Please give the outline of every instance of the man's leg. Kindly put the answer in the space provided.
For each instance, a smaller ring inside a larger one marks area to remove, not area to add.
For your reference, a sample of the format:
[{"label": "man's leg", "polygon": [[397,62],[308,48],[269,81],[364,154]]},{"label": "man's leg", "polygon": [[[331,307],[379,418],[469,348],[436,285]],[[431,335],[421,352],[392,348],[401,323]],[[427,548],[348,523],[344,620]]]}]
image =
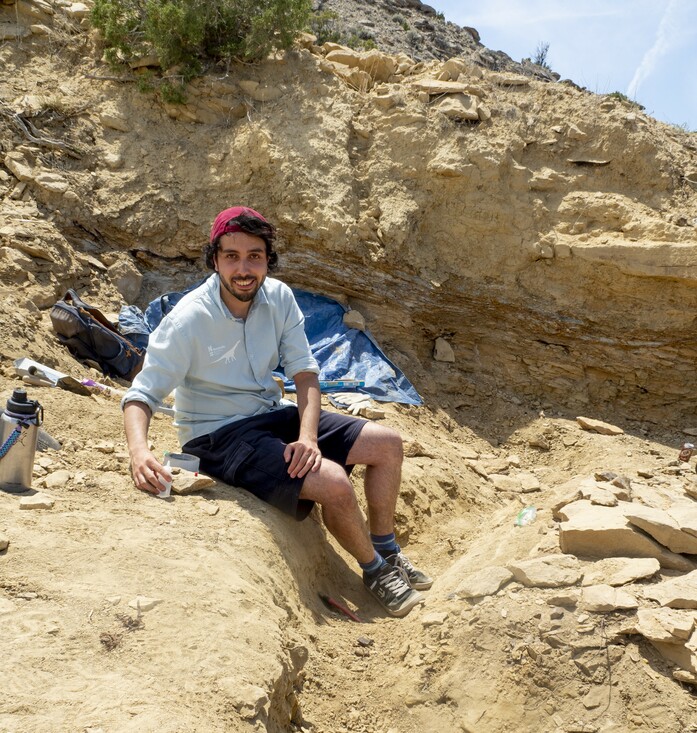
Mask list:
[{"label": "man's leg", "polygon": [[394,532],[394,516],[401,479],[401,469],[403,458],[403,448],[401,436],[395,430],[368,422],[358,436],[347,457],[347,465],[366,465],[364,486],[368,509],[370,532],[375,535],[386,535]]},{"label": "man's leg", "polygon": [[364,519],[356,498],[353,486],[344,469],[334,462],[324,459],[318,471],[309,473],[305,476],[300,498],[315,501],[321,505],[324,523],[331,534],[336,538],[340,545],[360,563],[366,564],[372,561],[375,554]]},{"label": "man's leg", "polygon": [[419,590],[425,590],[431,587],[433,581],[427,574],[416,568],[401,550],[396,541],[394,530],[394,516],[401,480],[401,468],[403,460],[403,446],[401,436],[393,429],[369,423],[362,430],[351,449],[347,459],[349,465],[362,464],[366,465],[365,483],[365,494],[368,505],[371,540],[375,549],[385,558],[390,565],[401,567],[405,572],[411,586]]},{"label": "man's leg", "polygon": [[391,565],[382,558],[373,547],[363,515],[357,501],[353,487],[343,467],[327,459],[323,459],[319,471],[306,474],[300,495],[301,499],[313,500],[320,504],[325,525],[345,550],[351,553],[363,568],[363,582],[366,587],[392,616],[403,617],[416,605],[422,601],[422,596],[412,588],[402,568]]}]

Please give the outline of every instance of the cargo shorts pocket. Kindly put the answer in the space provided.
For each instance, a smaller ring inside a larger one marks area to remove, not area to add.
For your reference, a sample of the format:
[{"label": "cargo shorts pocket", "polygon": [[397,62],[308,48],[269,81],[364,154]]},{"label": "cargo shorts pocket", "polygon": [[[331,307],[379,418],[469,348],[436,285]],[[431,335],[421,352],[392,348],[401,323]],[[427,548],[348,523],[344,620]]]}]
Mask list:
[{"label": "cargo shorts pocket", "polygon": [[242,465],[254,452],[254,447],[244,441],[240,441],[235,446],[225,461],[224,473],[223,480],[230,485],[237,485],[236,480],[237,473]]}]

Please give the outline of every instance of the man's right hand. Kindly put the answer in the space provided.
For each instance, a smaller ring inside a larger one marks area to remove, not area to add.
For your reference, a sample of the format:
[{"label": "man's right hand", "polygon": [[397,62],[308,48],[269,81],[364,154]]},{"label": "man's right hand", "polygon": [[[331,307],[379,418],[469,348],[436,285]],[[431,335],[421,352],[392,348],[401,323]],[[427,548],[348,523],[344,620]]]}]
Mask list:
[{"label": "man's right hand", "polygon": [[168,483],[172,481],[172,476],[169,470],[162,465],[151,451],[147,450],[135,451],[131,453],[131,470],[133,479],[135,484],[138,489],[154,494],[158,494],[165,489],[164,481]]}]

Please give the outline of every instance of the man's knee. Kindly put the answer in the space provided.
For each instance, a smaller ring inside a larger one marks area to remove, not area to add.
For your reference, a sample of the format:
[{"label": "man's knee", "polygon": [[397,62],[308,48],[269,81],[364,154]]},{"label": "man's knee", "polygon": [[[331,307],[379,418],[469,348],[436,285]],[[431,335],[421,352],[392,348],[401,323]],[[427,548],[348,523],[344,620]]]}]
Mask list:
[{"label": "man's knee", "polygon": [[404,454],[402,437],[397,431],[391,428],[381,426],[381,429],[384,431],[385,435],[383,439],[386,452],[395,460],[397,460],[401,463]]},{"label": "man's knee", "polygon": [[313,500],[324,506],[330,506],[338,508],[352,506],[356,501],[354,488],[344,469],[339,465],[331,461],[324,459],[319,471],[315,473],[308,473],[305,479],[300,497]]}]

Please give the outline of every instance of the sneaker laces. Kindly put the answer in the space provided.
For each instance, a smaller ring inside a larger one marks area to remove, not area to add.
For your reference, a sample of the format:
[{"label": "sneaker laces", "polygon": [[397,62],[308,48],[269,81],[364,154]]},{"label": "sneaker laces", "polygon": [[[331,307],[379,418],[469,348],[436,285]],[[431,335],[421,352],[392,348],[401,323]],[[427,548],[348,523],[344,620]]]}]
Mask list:
[{"label": "sneaker laces", "polygon": [[399,552],[397,555],[399,565],[404,571],[407,575],[411,572],[415,572],[416,569],[407,556]]},{"label": "sneaker laces", "polygon": [[401,594],[406,590],[411,590],[406,572],[403,567],[399,566],[393,566],[389,573],[385,574],[385,580],[384,584],[387,589],[397,594]]}]

